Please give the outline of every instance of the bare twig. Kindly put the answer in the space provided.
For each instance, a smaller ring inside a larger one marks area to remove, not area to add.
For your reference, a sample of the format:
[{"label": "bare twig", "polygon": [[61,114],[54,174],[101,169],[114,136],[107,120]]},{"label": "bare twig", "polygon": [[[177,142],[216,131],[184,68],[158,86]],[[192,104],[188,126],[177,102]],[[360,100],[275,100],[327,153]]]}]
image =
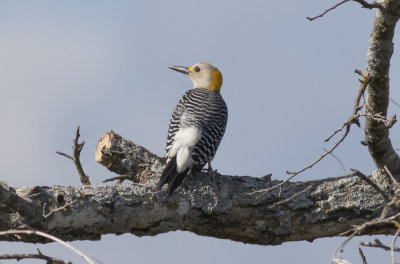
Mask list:
[{"label": "bare twig", "polygon": [[123,174],[125,175],[121,175],[103,180],[103,183],[109,182],[111,181],[118,180],[118,183],[121,183],[126,180],[130,180],[134,182],[137,182],[137,180],[133,178],[129,175],[127,174]]},{"label": "bare twig", "polygon": [[331,262],[328,263],[331,264],[353,264],[351,263],[346,260],[339,258],[333,258]]},{"label": "bare twig", "polygon": [[[359,106],[361,98],[364,94],[368,83],[368,79],[365,74],[361,73],[363,76],[363,80],[360,85],[360,87],[357,93],[354,103],[352,114],[348,121],[344,123],[345,124],[332,135],[326,141],[333,137],[336,133],[340,131],[345,127],[345,130],[342,136],[331,149],[330,149],[323,154],[316,160],[304,168],[300,170],[293,172],[288,172],[286,173],[293,175],[278,185],[268,189],[272,189],[281,186],[294,177],[299,174],[306,170],[311,168],[325,157],[333,152],[344,140],[350,131],[351,125],[356,124],[360,126],[358,118],[364,114],[357,114],[363,108]],[[359,70],[355,70],[356,73],[359,73]]]},{"label": "bare twig", "polygon": [[[345,122],[336,130],[326,139],[323,141],[327,142],[339,132],[349,125],[353,124],[353,123],[360,127],[359,120],[360,117],[368,117],[378,122],[382,122],[383,123],[389,128],[390,128],[397,122],[396,117],[396,115],[394,115],[388,120],[380,114],[363,113],[359,113],[352,116]],[[362,109],[362,105],[360,109]]]},{"label": "bare twig", "polygon": [[354,232],[343,242],[342,242],[340,246],[335,250],[332,261],[330,262],[329,263],[329,264],[333,263],[340,264],[351,264],[351,263],[347,261],[342,258],[341,253],[343,252],[344,248],[347,244],[356,234],[356,232]]},{"label": "bare twig", "polygon": [[280,188],[285,184],[288,182],[297,175],[305,171],[306,170],[311,168],[329,154],[331,154],[340,144],[345,139],[348,134],[350,130],[350,126],[347,126],[346,130],[342,136],[336,143],[333,147],[320,156],[320,157],[310,164],[304,168],[300,170],[293,172],[287,171],[286,173],[291,175],[290,177],[276,185],[272,186],[272,187],[260,190],[257,190],[257,192],[268,192],[279,187]]},{"label": "bare twig", "polygon": [[395,252],[394,247],[395,249],[395,243],[400,233],[400,229],[398,229],[393,238],[391,246],[391,250],[392,264],[396,264],[395,257]]},{"label": "bare twig", "polygon": [[5,231],[0,231],[0,236],[7,235],[23,234],[32,235],[37,235],[54,241],[57,242],[66,247],[77,254],[84,259],[87,263],[94,264],[94,263],[90,258],[80,251],[71,245],[60,239],[54,236],[40,231],[34,230],[9,230]]},{"label": "bare twig", "polygon": [[356,73],[362,77],[363,77],[363,72],[360,70],[356,68],[354,71]]},{"label": "bare twig", "polygon": [[84,185],[90,185],[89,177],[84,173],[80,160],[80,153],[85,143],[85,141],[81,142],[83,143],[78,143],[78,140],[80,136],[79,131],[79,126],[78,126],[76,131],[76,135],[74,140],[73,141],[73,146],[72,148],[73,156],[68,155],[62,152],[56,151],[57,154],[64,156],[72,160],[74,163],[79,174],[81,183]]},{"label": "bare twig", "polygon": [[[346,245],[354,236],[359,234],[367,228],[375,225],[392,223],[399,228],[396,233],[394,237],[392,242],[391,247],[386,246],[381,243],[378,239],[375,239],[375,243],[371,243],[361,242],[360,245],[371,247],[377,247],[382,248],[386,250],[390,250],[392,257],[392,263],[396,263],[395,262],[394,252],[400,250],[399,248],[395,248],[395,244],[396,240],[400,233],[400,224],[397,220],[400,215],[400,213],[395,214],[387,216],[391,210],[389,208],[395,204],[398,198],[396,195],[390,197],[380,188],[370,179],[365,175],[357,170],[351,169],[354,173],[356,175],[373,187],[382,196],[385,201],[385,204],[383,208],[379,217],[371,220],[360,225],[355,226],[349,230],[340,234],[339,236],[350,235],[337,249],[334,254],[333,261],[332,259],[331,263],[346,263],[342,261],[341,253]],[[396,189],[395,194],[398,189],[400,185],[393,176],[385,165],[385,169],[387,173],[391,178]]]},{"label": "bare twig", "polygon": [[356,114],[354,115],[353,115],[344,123],[336,130],[326,139],[323,141],[327,142],[339,132],[343,130],[346,127],[354,123],[355,124],[358,126],[360,126],[359,123],[359,117],[364,116],[366,115],[364,114]]},{"label": "bare twig", "polygon": [[324,12],[317,16],[313,17],[306,17],[306,19],[310,20],[308,21],[312,21],[318,18],[321,18],[322,17],[327,13],[333,10],[339,6],[351,0],[344,0],[342,1],[330,8],[324,11]]},{"label": "bare twig", "polygon": [[361,256],[362,262],[363,264],[367,264],[366,258],[362,250],[360,249],[362,248],[358,248],[360,256]]},{"label": "bare twig", "polygon": [[377,2],[375,1],[371,3],[369,3],[363,0],[352,0],[356,2],[357,2],[362,5],[363,8],[374,9],[374,8],[383,9],[383,6]]},{"label": "bare twig", "polygon": [[356,226],[349,230],[338,235],[343,236],[349,235],[350,231],[351,233],[341,245],[337,248],[335,252],[332,261],[329,263],[350,263],[345,260],[342,259],[341,253],[343,252],[344,248],[347,244],[355,235],[359,234],[366,228],[375,225],[385,223],[393,223],[394,219],[395,219],[400,216],[400,213],[397,214],[386,218],[386,214],[387,210],[382,210],[381,216],[377,218],[357,226]]},{"label": "bare twig", "polygon": [[400,107],[400,104],[398,103],[390,97],[389,96],[389,100],[398,107]]},{"label": "bare twig", "polygon": [[293,175],[288,179],[290,179],[306,170],[311,168],[325,157],[333,152],[344,140],[350,131],[350,125],[346,126],[346,129],[341,138],[337,141],[333,147],[321,155],[320,157],[310,164],[302,169],[294,172],[287,171],[287,173]]},{"label": "bare twig", "polygon": [[[341,254],[344,248],[349,241],[356,235],[360,233],[367,228],[375,225],[393,223],[396,227],[400,226],[396,219],[400,217],[400,213],[395,214],[387,217],[388,211],[389,213],[388,207],[395,203],[396,197],[393,197],[389,203],[386,203],[381,213],[380,217],[371,220],[360,225],[355,226],[351,229],[338,235],[345,236],[351,233],[349,237],[336,249],[333,259],[330,263],[342,263],[335,260],[342,260]],[[392,261],[394,261],[394,256],[393,258],[394,251],[397,251],[394,245],[398,235],[400,234],[400,229],[398,229],[393,240],[392,245],[390,248],[392,255]],[[359,243],[362,245],[374,247],[379,247],[383,248],[387,251],[387,246],[382,247],[383,244],[379,242],[375,244],[367,243]],[[364,180],[366,179],[361,176],[362,172],[359,176]],[[380,190],[380,188],[376,186],[376,188]],[[374,241],[377,242],[377,240]]]},{"label": "bare twig", "polygon": [[397,115],[393,115],[393,116],[389,118],[386,122],[386,125],[389,130],[397,121],[396,116]]},{"label": "bare twig", "polygon": [[[375,242],[360,242],[360,245],[363,246],[370,247],[374,247],[383,249],[387,251],[391,251],[391,247],[388,246],[383,244],[379,239],[375,238],[374,241]],[[397,252],[400,252],[400,248],[396,247],[394,247],[393,250]]]},{"label": "bare twig", "polygon": [[262,190],[257,190],[257,192],[268,192],[276,188],[280,188],[286,183],[299,174],[312,167],[319,162],[328,155],[332,153],[344,140],[347,136],[350,131],[351,125],[355,124],[360,127],[359,117],[367,115],[357,113],[363,108],[364,104],[360,107],[360,102],[365,92],[367,86],[369,82],[367,76],[359,70],[356,69],[355,72],[363,76],[363,80],[362,80],[355,99],[351,117],[338,129],[329,137],[324,141],[329,141],[332,137],[345,128],[345,130],[340,139],[336,142],[334,146],[330,149],[326,151],[320,157],[310,164],[302,169],[294,172],[287,171],[287,174],[290,174],[291,176],[287,178],[287,179],[276,185]]},{"label": "bare twig", "polygon": [[[346,169],[344,165],[340,159],[335,155],[332,153],[329,154],[334,158],[335,158],[342,168],[344,172],[345,173],[346,173]],[[326,153],[328,150],[324,148],[323,149]]]},{"label": "bare twig", "polygon": [[[369,79],[367,75],[360,71],[356,69],[355,68],[355,73],[360,74],[361,72],[361,76],[364,78],[360,81],[360,86],[357,92],[356,97],[354,101],[352,115],[353,116],[357,115],[357,114],[362,108],[360,105],[361,98],[364,97],[365,91],[369,83]],[[360,125],[358,122],[358,126],[360,127]],[[363,105],[364,107],[365,103],[365,101]]]},{"label": "bare twig", "polygon": [[65,210],[66,210],[66,208],[70,206],[76,202],[78,200],[73,200],[73,201],[65,203],[63,206],[55,208],[56,209],[50,209],[50,210],[47,214],[45,211],[46,203],[44,203],[43,210],[43,217],[46,218],[47,218],[54,213],[58,211]]},{"label": "bare twig", "polygon": [[354,174],[370,185],[372,187],[380,194],[387,204],[388,202],[389,204],[389,198],[385,192],[380,188],[370,179],[364,174],[361,172],[355,169],[349,169],[354,172]]},{"label": "bare twig", "polygon": [[10,254],[0,255],[0,259],[4,259],[5,260],[10,259],[14,259],[18,261],[22,260],[23,259],[41,259],[46,261],[46,263],[53,264],[72,264],[72,262],[68,261],[66,261],[52,257],[42,254],[39,249],[37,249],[38,253],[39,254]]},{"label": "bare twig", "polygon": [[56,151],[56,153],[67,158],[72,160],[73,162],[74,160],[74,158],[73,157],[62,152]]},{"label": "bare twig", "polygon": [[[315,184],[311,185],[310,185],[306,188],[301,191],[300,191],[285,199],[281,201],[275,203],[268,207],[271,208],[272,208],[276,206],[281,205],[290,201],[296,197],[306,192],[315,186]],[[264,194],[266,193],[263,193],[256,198],[258,198]]]},{"label": "bare twig", "polygon": [[386,172],[389,176],[391,180],[397,189],[400,189],[400,185],[399,183],[392,174],[389,170],[387,166],[385,164],[384,168]]},{"label": "bare twig", "polygon": [[333,10],[339,6],[347,2],[352,1],[357,2],[362,5],[363,8],[374,9],[372,8],[377,8],[381,9],[384,7],[378,3],[374,1],[373,3],[369,3],[363,0],[343,0],[332,7],[324,11],[324,12],[317,16],[313,17],[305,17],[310,21],[312,21],[318,18],[320,18],[324,16],[327,13]]}]

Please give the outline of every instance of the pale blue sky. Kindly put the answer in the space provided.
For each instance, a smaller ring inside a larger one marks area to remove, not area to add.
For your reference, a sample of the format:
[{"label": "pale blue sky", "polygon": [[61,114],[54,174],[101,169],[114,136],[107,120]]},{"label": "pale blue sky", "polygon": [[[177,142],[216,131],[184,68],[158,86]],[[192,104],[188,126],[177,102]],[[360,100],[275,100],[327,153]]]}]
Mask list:
[{"label": "pale blue sky", "polygon": [[[354,97],[359,85],[354,68],[365,69],[367,46],[375,11],[361,9],[358,4],[349,3],[311,23],[304,17],[316,15],[337,2],[331,1],[162,1],[0,1],[0,112],[2,147],[0,154],[0,176],[12,186],[53,185],[80,185],[74,166],[70,161],[55,154],[56,149],[69,153],[77,124],[81,126],[81,136],[87,142],[81,155],[83,166],[93,184],[101,184],[102,180],[114,175],[94,161],[95,146],[101,135],[111,129],[158,154],[163,155],[167,127],[171,113],[182,94],[191,87],[191,81],[166,67],[171,64],[188,66],[201,61],[208,61],[219,67],[224,77],[222,92],[230,111],[227,131],[212,166],[223,174],[261,177],[269,173],[276,179],[285,179],[287,170],[300,169],[318,157],[329,145],[322,141],[350,116]],[[312,243],[306,242],[287,243],[281,246],[257,246],[197,236],[189,233],[175,232],[154,237],[117,236],[107,235],[97,242],[72,242],[81,250],[105,263],[115,263],[115,258],[120,259],[119,263],[254,263],[327,263],[336,247],[344,238],[320,239]],[[358,144],[363,138],[363,130],[353,127],[351,134],[336,153],[347,169],[356,168],[366,173],[374,169],[366,148]],[[43,252],[83,263],[60,245],[33,245],[1,243],[0,254],[19,252],[41,248]],[[317,166],[294,179],[305,180],[343,175],[344,171],[334,158],[328,157]],[[396,43],[391,70],[391,97],[400,102],[399,54]],[[365,252],[369,263],[389,261],[388,255],[372,249]],[[361,263],[356,248],[359,238],[346,248],[345,255],[356,263]],[[391,129],[392,143],[399,145],[399,125]],[[391,106],[389,112],[396,113],[400,108]]]}]

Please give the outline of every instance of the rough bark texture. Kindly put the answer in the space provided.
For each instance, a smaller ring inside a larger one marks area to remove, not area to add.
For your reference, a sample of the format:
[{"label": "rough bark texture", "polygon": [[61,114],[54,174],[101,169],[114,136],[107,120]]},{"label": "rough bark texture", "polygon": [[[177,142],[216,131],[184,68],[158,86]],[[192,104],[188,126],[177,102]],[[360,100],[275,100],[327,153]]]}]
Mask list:
[{"label": "rough bark texture", "polygon": [[[123,174],[136,183],[73,187],[57,186],[49,187],[43,186],[15,188],[8,187],[5,183],[0,183],[0,231],[28,226],[55,235],[65,240],[99,240],[103,234],[116,234],[131,233],[139,236],[154,235],[176,230],[185,230],[201,235],[263,245],[276,245],[287,241],[308,240],[324,237],[336,236],[356,225],[379,216],[383,206],[383,199],[372,187],[356,177],[346,177],[304,182],[289,182],[278,188],[265,193],[255,192],[276,185],[279,181],[242,176],[225,176],[214,173],[201,173],[197,175],[190,175],[179,189],[166,199],[165,190],[156,190],[154,187],[164,166],[164,159],[112,132],[108,132],[100,139],[96,153],[96,160],[118,174]],[[372,117],[378,114],[386,117],[389,91],[389,69],[393,46],[394,29],[400,13],[400,0],[383,0],[379,3],[384,7],[377,12],[368,52],[366,76],[369,92],[367,107],[368,115],[365,126],[366,140],[372,157],[379,169],[386,165],[393,174],[400,175],[400,161],[391,144],[388,134],[388,129],[384,123]],[[363,234],[393,234],[397,229],[394,225],[383,223],[363,230]],[[2,240],[34,242],[48,242],[41,238],[32,236],[0,236]],[[385,176],[377,172],[372,174],[372,179],[385,191],[389,193],[391,188]]]},{"label": "rough bark texture", "polygon": [[396,0],[389,1],[387,0],[382,0],[378,2],[385,8],[378,10],[374,20],[373,31],[370,38],[369,47],[367,55],[366,80],[368,83],[367,113],[371,114],[366,118],[365,131],[366,141],[368,145],[369,151],[377,167],[382,168],[386,165],[393,174],[400,176],[400,161],[399,157],[393,148],[389,136],[389,130],[385,123],[371,117],[378,114],[386,118],[387,116],[387,109],[389,101],[389,76],[390,60],[393,53],[393,39],[395,26],[399,18],[400,10],[400,1]]},{"label": "rough bark texture", "polygon": [[[95,158],[113,171],[129,173],[136,176],[139,183],[73,187],[56,186],[50,187],[9,188],[4,183],[0,188],[0,229],[5,230],[19,227],[24,224],[55,235],[66,240],[75,240],[84,239],[93,240],[100,239],[101,235],[112,233],[117,234],[130,233],[140,236],[158,234],[176,230],[186,230],[201,235],[263,245],[276,245],[286,241],[309,240],[322,237],[336,236],[355,224],[359,224],[379,215],[383,202],[381,197],[369,186],[356,177],[327,179],[319,181],[286,183],[280,192],[278,188],[262,195],[253,192],[278,184],[279,181],[242,176],[225,176],[214,173],[204,173],[189,176],[182,186],[169,197],[165,199],[165,189],[155,191],[154,186],[164,166],[162,158],[155,155],[112,132],[108,132],[99,142]],[[390,234],[397,229],[391,225],[381,225],[365,231],[369,234]],[[372,177],[383,189],[388,190],[389,186],[384,176],[375,173]],[[46,242],[40,238],[24,236],[21,240],[29,242]],[[3,237],[4,240],[16,240],[14,236]]]}]

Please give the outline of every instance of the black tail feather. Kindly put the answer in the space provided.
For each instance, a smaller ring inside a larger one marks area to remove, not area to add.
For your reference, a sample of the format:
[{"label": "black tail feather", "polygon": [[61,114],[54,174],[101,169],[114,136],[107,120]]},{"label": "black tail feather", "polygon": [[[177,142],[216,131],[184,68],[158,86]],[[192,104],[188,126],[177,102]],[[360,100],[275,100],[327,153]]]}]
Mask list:
[{"label": "black tail feather", "polygon": [[157,187],[160,189],[162,186],[168,182],[168,190],[167,192],[169,196],[176,188],[180,186],[183,180],[187,174],[189,170],[189,168],[188,168],[184,171],[180,173],[177,172],[176,161],[176,157],[173,157],[168,163],[161,176]]},{"label": "black tail feather", "polygon": [[168,195],[170,195],[176,188],[180,186],[183,181],[189,170],[189,168],[186,169],[186,170],[181,173],[177,173],[174,175],[169,175],[172,176],[169,181],[168,190]]},{"label": "black tail feather", "polygon": [[170,175],[174,175],[177,173],[176,168],[176,157],[173,157],[168,163],[161,176],[157,188],[160,189],[163,185],[167,183],[167,181],[169,182]]}]

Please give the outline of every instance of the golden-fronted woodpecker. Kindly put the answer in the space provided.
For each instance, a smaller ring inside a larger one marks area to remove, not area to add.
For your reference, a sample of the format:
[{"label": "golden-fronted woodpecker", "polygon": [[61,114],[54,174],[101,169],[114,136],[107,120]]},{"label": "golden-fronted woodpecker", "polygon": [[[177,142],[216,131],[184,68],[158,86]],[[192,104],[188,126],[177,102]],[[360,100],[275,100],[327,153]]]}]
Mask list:
[{"label": "golden-fronted woodpecker", "polygon": [[211,169],[210,163],[214,156],[224,134],[228,117],[228,112],[227,107],[220,93],[223,80],[221,72],[215,67],[209,63],[201,62],[190,67],[176,66],[169,66],[169,68],[187,75],[192,81],[194,85],[193,89],[188,90],[179,101],[172,115],[169,125],[165,153],[167,165],[162,174],[157,188],[161,188],[164,184],[168,183],[168,195],[181,184],[183,180],[188,173],[196,173],[202,170],[205,164],[209,163],[209,169]]}]

